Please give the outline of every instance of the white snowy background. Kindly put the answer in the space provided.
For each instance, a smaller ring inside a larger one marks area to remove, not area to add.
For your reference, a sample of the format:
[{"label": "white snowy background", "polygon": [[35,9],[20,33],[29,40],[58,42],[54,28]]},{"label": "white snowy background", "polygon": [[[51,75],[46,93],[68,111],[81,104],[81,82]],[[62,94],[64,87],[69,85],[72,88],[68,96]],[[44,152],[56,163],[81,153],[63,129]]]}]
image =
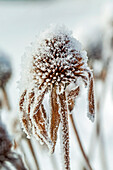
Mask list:
[{"label": "white snowy background", "polygon": [[[86,32],[90,32],[97,27],[101,27],[100,26],[104,19],[104,9],[108,1],[100,0],[56,0],[50,1],[35,1],[29,2],[7,1],[0,1],[0,50],[4,52],[9,55],[12,64],[13,74],[11,79],[7,87],[8,94],[9,96],[13,114],[18,115],[18,100],[19,92],[17,87],[20,76],[21,64],[21,57],[24,53],[26,47],[34,40],[35,36],[40,34],[40,32],[44,30],[51,24],[64,24],[70,29],[74,32],[74,36],[80,41],[85,48],[85,42],[88,42],[87,36],[84,40],[82,35]],[[105,101],[103,105],[102,120],[102,125],[104,134],[104,138],[106,155],[107,166],[108,166],[106,170],[113,170],[113,107],[113,103],[111,91],[112,86],[111,85],[112,82],[108,81],[106,92],[105,98],[106,97]],[[86,92],[83,88],[83,92],[80,99],[77,100],[76,106],[73,112],[80,136],[84,147],[87,154],[88,154],[94,125],[87,117],[87,111]],[[58,139],[56,149],[55,158],[50,158],[47,151],[43,150],[43,148],[38,144],[34,141],[34,146],[40,166],[40,170],[60,170],[61,163],[60,152],[60,144]],[[71,164],[71,170],[81,170],[84,160],[80,151],[78,144],[74,135],[73,131],[70,125],[70,132]],[[95,170],[104,170],[102,165],[101,159],[101,155],[99,149],[99,143],[95,148],[95,142],[92,143],[92,149],[94,146],[95,156],[91,163],[94,169]],[[12,113],[7,113],[4,110],[4,116],[8,124],[8,119]],[[36,169],[33,163],[29,153],[28,154],[28,158],[31,163],[33,170]],[[95,35],[93,33],[91,37],[93,39]],[[112,75],[113,73],[109,73]]]}]

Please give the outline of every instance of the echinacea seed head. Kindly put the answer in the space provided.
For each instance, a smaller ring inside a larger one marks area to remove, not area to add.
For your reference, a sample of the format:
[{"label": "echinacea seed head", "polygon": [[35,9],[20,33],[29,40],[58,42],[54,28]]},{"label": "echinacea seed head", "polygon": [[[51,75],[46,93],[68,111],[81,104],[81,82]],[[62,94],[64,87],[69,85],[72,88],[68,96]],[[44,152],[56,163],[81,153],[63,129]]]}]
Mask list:
[{"label": "echinacea seed head", "polygon": [[[70,32],[66,30],[63,26],[55,28],[57,27],[51,28],[53,29],[51,32],[51,29],[45,32],[42,37],[40,37],[41,40],[38,45],[35,56],[33,56],[33,66],[34,64],[33,72],[39,75],[42,73],[42,75],[41,77],[39,76],[38,79],[41,79],[41,82],[50,82],[51,84],[55,84],[55,82],[58,82],[59,84],[62,82],[63,82],[67,83],[69,78],[69,82],[72,81],[74,82],[74,79],[76,79],[76,71],[82,69],[87,62],[87,56],[84,57],[81,50],[81,46],[79,42],[75,39],[72,36]],[[80,68],[79,63],[83,63]],[[37,81],[37,85],[38,83],[40,81]],[[77,65],[76,67],[74,66]]]},{"label": "echinacea seed head", "polygon": [[48,82],[52,84],[52,85],[56,84],[57,81],[60,86],[62,86],[62,82],[64,82],[64,85],[71,82],[75,82],[76,77],[80,76],[80,73],[78,76],[78,73],[76,74],[77,71],[81,71],[85,67],[87,66],[87,55],[81,48],[81,44],[73,37],[71,32],[67,30],[64,26],[54,26],[49,29],[41,34],[34,44],[34,47],[32,44],[32,51],[30,55],[32,56],[30,69],[31,69],[34,74],[30,76],[32,80],[36,86],[40,86],[40,84],[42,88],[44,86],[44,82]]}]

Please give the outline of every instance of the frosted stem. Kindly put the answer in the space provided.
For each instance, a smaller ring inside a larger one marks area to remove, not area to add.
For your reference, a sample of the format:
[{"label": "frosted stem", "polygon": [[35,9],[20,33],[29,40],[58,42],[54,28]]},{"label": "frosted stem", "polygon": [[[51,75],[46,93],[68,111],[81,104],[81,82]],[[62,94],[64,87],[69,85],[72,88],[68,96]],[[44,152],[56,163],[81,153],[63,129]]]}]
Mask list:
[{"label": "frosted stem", "polygon": [[39,170],[39,164],[37,158],[36,158],[34,150],[32,145],[31,140],[27,140],[29,147],[30,150],[34,159],[37,169],[38,170]]},{"label": "frosted stem", "polygon": [[85,152],[80,139],[76,126],[74,122],[72,114],[70,114],[70,118],[72,125],[73,128],[76,136],[77,138],[78,143],[83,156],[86,162],[89,169],[90,170],[92,170],[92,168],[90,164],[89,160]]},{"label": "frosted stem", "polygon": [[69,132],[68,117],[68,112],[66,102],[66,96],[64,91],[63,93],[59,95],[60,102],[61,106],[60,115],[61,113],[61,120],[62,136],[63,150],[64,162],[64,166],[65,170],[70,170],[70,163],[69,148]]},{"label": "frosted stem", "polygon": [[11,109],[8,98],[5,88],[2,86],[2,89],[5,101],[6,104],[9,111]]},{"label": "frosted stem", "polygon": [[[24,151],[24,145],[23,147],[22,143],[20,143],[20,149],[23,154],[24,154],[24,159],[26,167],[27,165],[28,170],[32,169],[30,167],[30,162],[29,164],[26,156],[26,153]],[[26,140],[28,140],[27,138]]]}]

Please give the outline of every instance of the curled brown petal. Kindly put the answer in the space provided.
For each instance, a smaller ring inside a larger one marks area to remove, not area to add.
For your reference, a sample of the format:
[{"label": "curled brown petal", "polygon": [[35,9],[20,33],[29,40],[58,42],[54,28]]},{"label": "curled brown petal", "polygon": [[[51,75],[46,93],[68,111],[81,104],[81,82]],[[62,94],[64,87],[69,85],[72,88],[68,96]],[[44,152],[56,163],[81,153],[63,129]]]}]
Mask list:
[{"label": "curled brown petal", "polygon": [[35,123],[35,133],[34,131],[35,135],[34,133],[35,137],[37,134],[37,136],[42,142],[47,144],[48,148],[52,149],[50,148],[52,148],[52,143],[48,135],[48,126],[46,116],[45,110],[43,105],[41,103],[41,107],[40,108],[34,116],[33,114],[33,120]]},{"label": "curled brown petal", "polygon": [[32,125],[31,121],[29,113],[28,115],[26,110],[24,106],[24,105],[26,101],[25,96],[26,98],[27,92],[27,90],[25,90],[21,96],[20,98],[19,107],[22,114],[21,116],[23,117],[21,119],[22,125],[27,135],[30,136],[31,134],[31,126]]},{"label": "curled brown petal", "polygon": [[40,93],[42,94],[38,96],[37,99],[38,102],[33,112],[33,114],[37,114],[38,110],[39,110],[40,106],[41,105],[45,94],[47,90],[47,89],[46,87],[43,92]]},{"label": "curled brown petal", "polygon": [[57,137],[57,133],[59,126],[60,121],[59,106],[57,100],[58,100],[57,95],[57,87],[55,84],[52,88],[51,95],[51,108],[50,123],[50,137],[53,143],[53,153],[55,148]]},{"label": "curled brown petal", "polygon": [[75,103],[75,98],[79,95],[80,89],[80,87],[77,87],[77,88],[70,91],[67,97],[68,104],[68,108],[70,112],[73,110]]},{"label": "curled brown petal", "polygon": [[89,112],[88,116],[90,120],[91,119],[93,121],[94,121],[95,113],[95,108],[94,95],[94,80],[92,72],[89,72],[89,83],[88,96],[88,100]]},{"label": "curled brown petal", "polygon": [[28,113],[30,113],[31,107],[32,103],[33,104],[35,97],[35,93],[33,88],[32,90],[28,95],[28,102],[29,100],[28,109]]}]

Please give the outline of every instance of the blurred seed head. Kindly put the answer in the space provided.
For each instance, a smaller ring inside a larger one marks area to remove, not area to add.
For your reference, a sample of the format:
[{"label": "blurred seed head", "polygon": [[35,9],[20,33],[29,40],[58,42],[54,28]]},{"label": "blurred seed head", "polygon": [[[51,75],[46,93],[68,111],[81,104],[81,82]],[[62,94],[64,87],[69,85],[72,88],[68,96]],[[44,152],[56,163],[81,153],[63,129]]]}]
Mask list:
[{"label": "blurred seed head", "polygon": [[90,60],[94,61],[95,60],[102,60],[102,41],[100,38],[99,40],[93,43],[89,43],[87,47],[87,51],[89,59]]},{"label": "blurred seed head", "polygon": [[4,86],[7,82],[11,76],[12,72],[11,66],[10,62],[8,58],[4,53],[0,52],[0,87]]}]

